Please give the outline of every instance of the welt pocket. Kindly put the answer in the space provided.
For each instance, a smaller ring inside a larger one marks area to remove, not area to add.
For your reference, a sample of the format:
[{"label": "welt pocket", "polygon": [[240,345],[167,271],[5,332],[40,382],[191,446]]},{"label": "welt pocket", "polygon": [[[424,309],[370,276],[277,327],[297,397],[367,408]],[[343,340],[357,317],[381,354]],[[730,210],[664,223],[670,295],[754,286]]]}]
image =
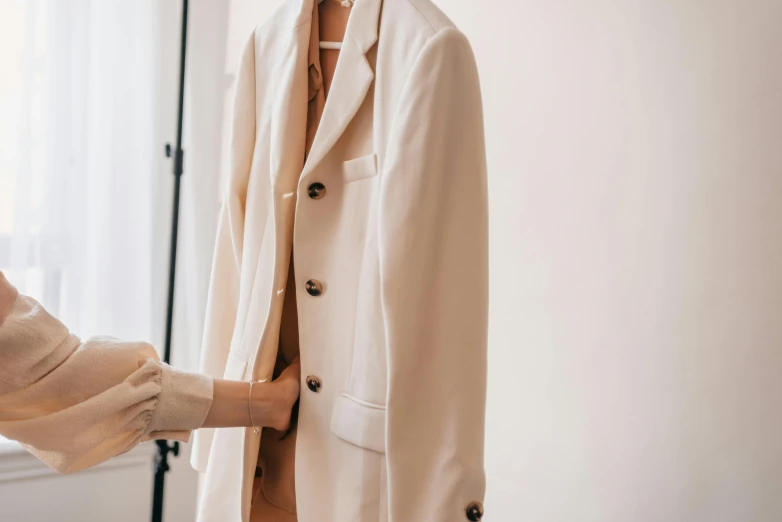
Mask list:
[{"label": "welt pocket", "polygon": [[345,441],[362,448],[380,453],[385,453],[386,407],[361,400],[343,392],[335,403],[331,421],[331,430],[333,434]]},{"label": "welt pocket", "polygon": [[359,157],[343,162],[342,167],[343,183],[348,183],[372,177],[377,175],[377,153]]}]

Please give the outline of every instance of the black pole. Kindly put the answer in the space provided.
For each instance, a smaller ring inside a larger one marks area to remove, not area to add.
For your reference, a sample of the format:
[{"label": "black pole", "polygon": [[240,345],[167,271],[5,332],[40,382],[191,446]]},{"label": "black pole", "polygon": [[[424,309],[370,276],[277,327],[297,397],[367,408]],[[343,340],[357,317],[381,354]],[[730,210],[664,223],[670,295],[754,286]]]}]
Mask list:
[{"label": "black pole", "polygon": [[[182,136],[184,101],[186,48],[188,16],[188,0],[183,0],[180,58],[178,112],[176,146],[173,152],[173,169],[174,179],[173,212],[171,234],[167,309],[164,354],[163,361],[170,363],[173,319],[173,313],[178,231],[181,177],[183,173],[183,163]],[[157,440],[158,453],[155,460],[154,483],[152,513],[151,522],[162,522],[165,479],[165,473],[169,471],[168,458],[170,452],[176,457],[179,453],[179,445],[177,441],[172,444],[165,440]],[[166,156],[171,157],[172,153],[170,144],[166,144]]]}]

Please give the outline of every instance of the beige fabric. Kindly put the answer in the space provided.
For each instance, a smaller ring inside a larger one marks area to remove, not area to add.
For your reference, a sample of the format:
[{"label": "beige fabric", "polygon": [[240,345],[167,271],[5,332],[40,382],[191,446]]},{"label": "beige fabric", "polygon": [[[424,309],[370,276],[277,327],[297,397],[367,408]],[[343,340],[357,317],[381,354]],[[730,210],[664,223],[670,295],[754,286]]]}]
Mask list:
[{"label": "beige fabric", "polygon": [[250,522],[297,522],[297,515],[273,503],[268,499],[269,495],[262,490],[263,482],[257,479],[253,484],[253,491],[252,502],[250,517]]},{"label": "beige fabric", "polygon": [[[488,269],[486,169],[479,81],[474,58],[465,36],[428,0],[360,0],[354,3],[325,108],[305,162],[309,89],[308,58],[314,0],[289,0],[253,32],[241,57],[236,83],[228,185],[219,225],[205,327],[202,368],[206,374],[236,379],[270,379],[277,365],[286,294],[295,291],[302,383],[295,451],[295,491],[298,522],[452,522],[466,519],[465,508],[473,501],[483,501],[485,482],[483,471]],[[200,522],[247,522],[253,509],[254,477],[261,439],[252,429],[199,430],[193,453],[193,465],[206,476],[197,517]],[[307,189],[315,181],[326,185],[326,196],[313,201]],[[307,294],[304,284],[311,279],[319,281],[324,291],[317,297]],[[306,386],[307,375],[318,376],[322,386],[315,393]],[[295,288],[287,286],[293,268]]]},{"label": "beige fabric", "polygon": [[159,437],[187,441],[191,430],[200,427],[204,422],[213,398],[213,379],[207,376],[182,372],[160,362],[154,348],[147,343],[122,341],[104,336],[82,341],[32,299],[19,294],[0,271],[0,435],[20,442],[32,453],[52,468],[65,473],[88,468],[130,449],[140,442]]}]

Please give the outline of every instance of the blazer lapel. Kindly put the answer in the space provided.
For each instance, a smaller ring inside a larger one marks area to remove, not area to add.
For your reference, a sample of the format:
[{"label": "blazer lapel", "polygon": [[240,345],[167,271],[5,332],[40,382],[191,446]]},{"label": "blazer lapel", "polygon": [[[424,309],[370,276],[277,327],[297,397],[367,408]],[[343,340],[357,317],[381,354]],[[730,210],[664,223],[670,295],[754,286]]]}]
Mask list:
[{"label": "blazer lapel", "polygon": [[378,39],[379,10],[383,0],[357,0],[352,9],[332,82],[314,141],[301,176],[302,181],[311,173],[337,141],[360,107],[374,78],[374,73],[365,55]]},{"label": "blazer lapel", "polygon": [[[352,10],[329,94],[312,147],[304,164],[308,99],[308,74],[307,59],[312,13],[315,0],[296,0],[298,12],[291,27],[281,29],[290,31],[288,40],[278,57],[274,69],[275,85],[273,105],[271,109],[269,162],[275,236],[277,242],[271,260],[260,256],[257,263],[248,315],[252,318],[261,307],[260,300],[269,298],[260,288],[263,282],[258,272],[271,261],[275,264],[275,274],[280,267],[287,266],[290,250],[284,243],[286,216],[292,217],[294,197],[297,185],[326,155],[357,112],[375,76],[364,54],[377,42],[379,12],[382,0],[357,0]],[[242,343],[245,353],[252,353],[263,341],[264,321],[246,320]],[[273,350],[260,350],[268,360],[255,361],[253,375],[261,368],[273,368]]]},{"label": "blazer lapel", "polygon": [[264,269],[273,263],[275,273],[286,263],[288,253],[283,244],[286,215],[292,215],[292,208],[287,208],[295,199],[289,197],[296,188],[304,158],[307,109],[307,56],[310,28],[309,24],[314,0],[296,0],[298,13],[290,26],[278,28],[288,37],[273,67],[274,82],[273,99],[270,118],[269,169],[271,188],[272,221],[266,225],[263,235],[270,229],[275,240],[275,246],[271,252],[262,250],[256,262],[253,286],[242,338],[242,351],[248,354],[261,353],[264,358],[253,363],[253,379],[259,367],[263,369],[273,368],[276,350],[258,350],[267,324],[261,318],[264,305],[268,299],[268,292],[263,290],[264,283],[269,284],[263,277]]},{"label": "blazer lapel", "polygon": [[270,172],[272,188],[276,194],[294,191],[303,165],[305,145],[308,92],[307,73],[307,57],[310,29],[308,22],[311,18],[314,0],[296,0],[299,5],[299,15],[294,22],[287,45],[279,56],[273,73],[278,80],[275,84],[274,99],[271,116],[270,149]]}]

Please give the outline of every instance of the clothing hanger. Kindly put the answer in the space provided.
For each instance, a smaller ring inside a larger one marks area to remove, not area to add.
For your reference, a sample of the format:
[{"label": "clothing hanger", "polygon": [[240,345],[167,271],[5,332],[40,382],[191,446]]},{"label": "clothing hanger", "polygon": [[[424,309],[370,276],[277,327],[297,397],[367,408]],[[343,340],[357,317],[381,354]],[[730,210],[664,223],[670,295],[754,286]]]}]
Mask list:
[{"label": "clothing hanger", "polygon": [[[319,48],[321,49],[340,50],[343,42],[319,41]],[[341,0],[340,3],[343,7],[351,7],[355,0]],[[320,4],[325,0],[318,0],[318,4]]]},{"label": "clothing hanger", "polygon": [[319,43],[319,48],[322,49],[332,49],[337,50],[341,49],[341,42],[336,42],[322,41],[320,42]]}]

